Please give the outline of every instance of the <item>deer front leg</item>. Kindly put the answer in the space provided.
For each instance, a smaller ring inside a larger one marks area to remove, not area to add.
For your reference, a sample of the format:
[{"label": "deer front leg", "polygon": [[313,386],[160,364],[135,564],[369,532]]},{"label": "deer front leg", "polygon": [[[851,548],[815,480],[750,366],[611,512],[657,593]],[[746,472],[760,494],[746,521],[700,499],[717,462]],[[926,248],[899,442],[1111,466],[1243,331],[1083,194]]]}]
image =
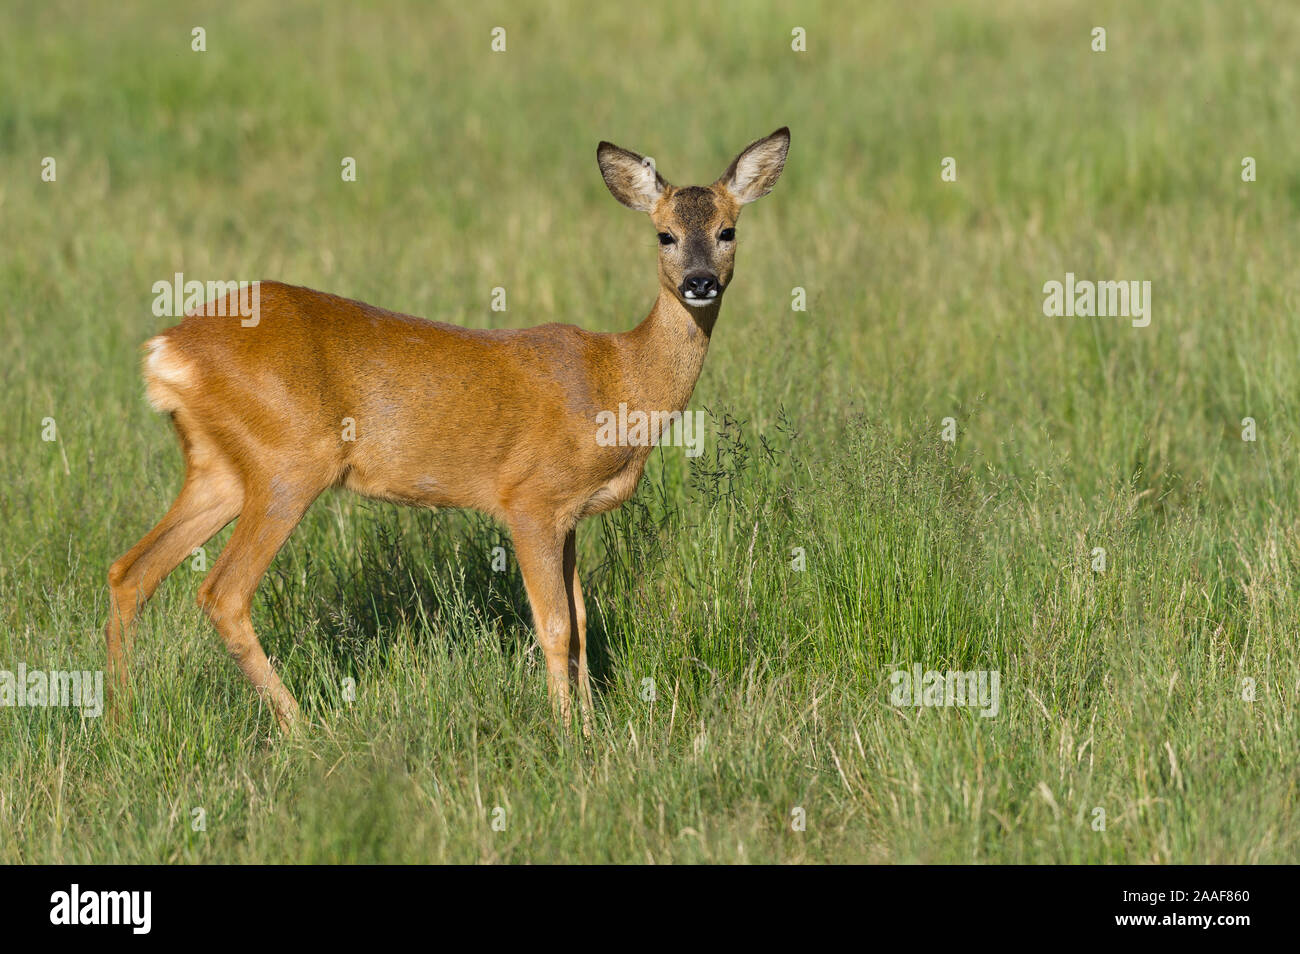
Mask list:
[{"label": "deer front leg", "polygon": [[565,534],[527,519],[511,520],[511,531],[520,568],[532,611],[537,637],[545,656],[548,674],[548,693],[552,704],[567,728],[571,722],[571,710],[569,697],[571,624],[567,583],[564,570]]},{"label": "deer front leg", "polygon": [[564,572],[567,590],[572,635],[570,641],[570,670],[576,672],[577,684],[577,695],[581,713],[583,734],[588,737],[592,735],[593,721],[593,706],[588,673],[586,634],[587,620],[576,555],[576,528],[566,535],[564,550]]}]

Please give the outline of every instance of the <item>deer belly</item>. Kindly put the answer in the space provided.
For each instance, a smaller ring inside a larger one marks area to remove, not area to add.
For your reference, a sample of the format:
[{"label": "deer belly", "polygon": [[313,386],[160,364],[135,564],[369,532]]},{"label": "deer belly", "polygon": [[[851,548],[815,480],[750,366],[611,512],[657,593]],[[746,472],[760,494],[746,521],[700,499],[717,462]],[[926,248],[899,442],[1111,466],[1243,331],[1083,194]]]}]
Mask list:
[{"label": "deer belly", "polygon": [[644,468],[644,460],[638,460],[631,463],[606,482],[587,498],[580,510],[579,518],[615,509],[634,494]]}]

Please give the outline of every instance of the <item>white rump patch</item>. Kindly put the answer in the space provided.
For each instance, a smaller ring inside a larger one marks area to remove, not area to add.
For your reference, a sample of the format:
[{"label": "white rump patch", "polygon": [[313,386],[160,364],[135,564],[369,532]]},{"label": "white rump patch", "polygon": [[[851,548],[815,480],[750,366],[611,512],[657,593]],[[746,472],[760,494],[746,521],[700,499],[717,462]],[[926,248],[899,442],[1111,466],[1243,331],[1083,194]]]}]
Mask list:
[{"label": "white rump patch", "polygon": [[145,341],[144,374],[147,398],[154,409],[163,412],[173,412],[182,405],[180,391],[190,383],[192,373],[190,365],[179,357],[171,347],[166,336],[160,335]]}]

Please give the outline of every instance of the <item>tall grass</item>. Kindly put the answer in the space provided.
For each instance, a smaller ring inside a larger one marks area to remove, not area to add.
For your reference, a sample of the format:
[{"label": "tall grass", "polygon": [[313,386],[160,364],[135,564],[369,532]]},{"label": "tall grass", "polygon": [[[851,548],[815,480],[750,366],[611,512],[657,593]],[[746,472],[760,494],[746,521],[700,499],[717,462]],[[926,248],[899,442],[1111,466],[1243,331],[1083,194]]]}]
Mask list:
[{"label": "tall grass", "polygon": [[[792,156],[776,191],[744,214],[737,271],[692,406],[709,411],[704,456],[659,449],[634,500],[578,532],[597,672],[597,732],[586,740],[551,721],[522,585],[504,529],[477,515],[416,512],[336,494],[321,499],[277,559],[256,601],[254,624],[314,728],[283,742],[193,603],[202,574],[184,563],[144,613],[133,659],[137,706],[120,728],[61,709],[0,708],[0,861],[1295,862],[1300,528],[1294,516],[1299,207],[1297,11],[1267,2],[806,4],[725,3],[714,30],[681,29],[697,8],[676,0],[653,6],[390,3],[323,14],[311,3],[243,4],[201,15],[142,1],[95,9],[22,0],[0,12],[0,381],[0,668],[102,669],[106,567],[165,512],[182,468],[169,428],[142,401],[136,346],[167,321],[151,315],[152,283],[173,274],[277,278],[476,328],[570,321],[599,331],[631,328],[654,297],[653,234],[605,193],[592,154],[601,138],[652,154],[674,182],[711,182],[743,144],[789,122]],[[1152,280],[1153,323],[1043,317],[1041,286],[1069,270],[1084,278]],[[911,666],[1001,673],[1000,713],[891,705],[890,673]],[[193,26],[207,27],[208,53],[189,51]],[[341,157],[358,158],[358,182],[340,181]],[[1108,52],[1089,50],[1094,25],[1108,27]],[[490,28],[504,25],[509,49],[490,53]],[[41,157],[57,158],[58,182],[40,181]],[[493,287],[508,289],[509,311],[489,310]],[[957,158],[957,182],[940,181],[942,157]],[[1241,182],[1242,157],[1257,158],[1258,181]],[[793,26],[807,30],[807,53],[789,50]],[[791,311],[794,287],[807,290],[809,310]],[[229,530],[205,548],[210,566]]]}]

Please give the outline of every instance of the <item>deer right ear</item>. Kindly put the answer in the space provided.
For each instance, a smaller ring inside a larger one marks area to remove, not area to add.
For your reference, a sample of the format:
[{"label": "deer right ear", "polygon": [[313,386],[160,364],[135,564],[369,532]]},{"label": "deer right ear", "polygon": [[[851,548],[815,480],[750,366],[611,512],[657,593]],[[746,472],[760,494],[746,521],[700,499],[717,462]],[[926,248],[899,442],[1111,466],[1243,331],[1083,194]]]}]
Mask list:
[{"label": "deer right ear", "polygon": [[598,146],[597,157],[602,176],[611,194],[623,204],[635,210],[647,212],[651,211],[667,187],[666,181],[657,173],[652,160],[603,140]]},{"label": "deer right ear", "polygon": [[739,204],[747,204],[767,195],[773,188],[784,167],[790,144],[790,133],[788,127],[782,127],[770,135],[752,143],[735,159],[716,183],[725,187]]}]

